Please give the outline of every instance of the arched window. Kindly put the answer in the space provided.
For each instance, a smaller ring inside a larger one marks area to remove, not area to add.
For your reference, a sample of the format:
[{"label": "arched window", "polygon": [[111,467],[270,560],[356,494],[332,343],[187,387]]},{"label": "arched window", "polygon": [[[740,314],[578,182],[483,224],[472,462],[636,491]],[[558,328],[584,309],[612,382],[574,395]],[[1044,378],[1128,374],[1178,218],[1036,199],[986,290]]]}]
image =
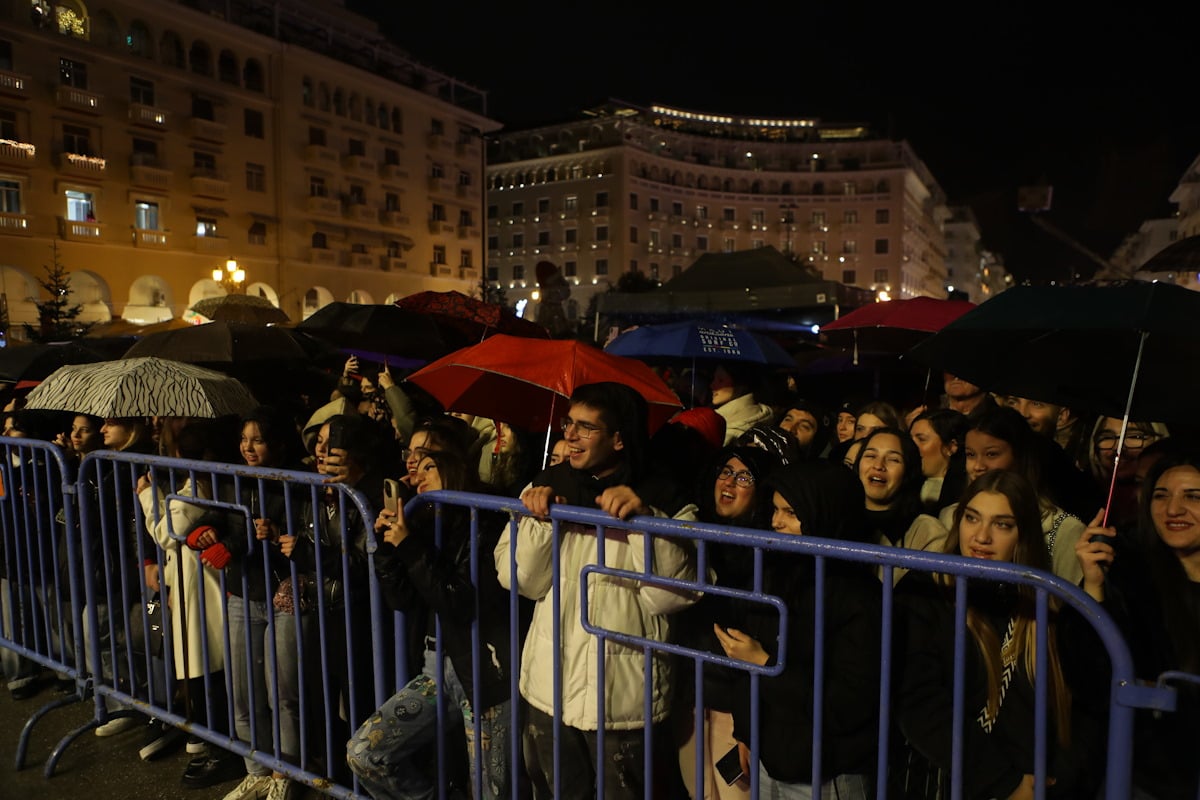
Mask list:
[{"label": "arched window", "polygon": [[392,108],[391,115],[392,122],[391,129],[393,133],[403,133],[403,116],[399,108]]},{"label": "arched window", "polygon": [[334,90],[333,97],[333,105],[334,113],[340,116],[346,116],[346,109],[345,96],[343,90],[339,87]]},{"label": "arched window", "polygon": [[103,9],[94,15],[91,24],[91,40],[95,43],[109,48],[116,49],[120,47],[124,38],[120,32],[116,19],[109,10]]},{"label": "arched window", "polygon": [[159,47],[161,62],[166,66],[182,69],[186,66],[185,53],[180,36],[169,30],[164,32],[161,38]]},{"label": "arched window", "polygon": [[188,58],[189,66],[192,72],[201,75],[211,77],[213,73],[213,69],[211,51],[208,45],[201,40],[197,40],[192,45],[190,49]]},{"label": "arched window", "polygon": [[389,128],[389,113],[386,105],[381,103],[379,106],[378,111],[377,124],[379,128],[386,130]]},{"label": "arched window", "polygon": [[85,39],[90,39],[90,23],[85,7],[76,0],[60,0],[54,7],[56,25],[58,32],[63,35]]},{"label": "arched window", "polygon": [[318,88],[318,109],[327,113],[331,109],[330,94],[327,84],[321,83]]},{"label": "arched window", "polygon": [[146,24],[139,20],[134,20],[130,26],[127,43],[129,50],[132,55],[148,58],[154,58],[152,39],[150,32]]},{"label": "arched window", "polygon": [[302,80],[302,102],[304,106],[309,107],[314,106],[315,102],[313,84],[311,79],[305,76]]},{"label": "arched window", "polygon": [[349,97],[348,106],[348,113],[350,118],[354,121],[362,121],[362,115],[361,99],[357,93],[351,93]]},{"label": "arched window", "polygon": [[327,249],[328,247],[326,234],[322,232],[313,232],[311,239],[311,247],[318,249]]},{"label": "arched window", "polygon": [[374,124],[376,120],[376,107],[373,99],[368,97],[365,101],[364,106],[364,117],[367,124]]},{"label": "arched window", "polygon": [[240,78],[238,65],[236,57],[232,51],[225,49],[220,52],[218,59],[218,77],[220,81],[236,85],[239,85]]},{"label": "arched window", "polygon": [[265,83],[264,70],[261,62],[256,59],[247,59],[244,66],[242,78],[244,87],[250,91],[263,92],[265,88]]}]

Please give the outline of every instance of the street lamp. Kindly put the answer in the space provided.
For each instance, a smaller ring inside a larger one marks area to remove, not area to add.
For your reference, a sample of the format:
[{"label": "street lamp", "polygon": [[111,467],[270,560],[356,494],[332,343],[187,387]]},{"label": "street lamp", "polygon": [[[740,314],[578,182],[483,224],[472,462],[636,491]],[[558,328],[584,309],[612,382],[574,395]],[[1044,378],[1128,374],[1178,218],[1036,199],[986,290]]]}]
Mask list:
[{"label": "street lamp", "polygon": [[224,288],[227,293],[243,293],[246,274],[244,270],[238,267],[237,261],[233,259],[228,259],[224,269],[215,268],[212,273],[213,280]]}]

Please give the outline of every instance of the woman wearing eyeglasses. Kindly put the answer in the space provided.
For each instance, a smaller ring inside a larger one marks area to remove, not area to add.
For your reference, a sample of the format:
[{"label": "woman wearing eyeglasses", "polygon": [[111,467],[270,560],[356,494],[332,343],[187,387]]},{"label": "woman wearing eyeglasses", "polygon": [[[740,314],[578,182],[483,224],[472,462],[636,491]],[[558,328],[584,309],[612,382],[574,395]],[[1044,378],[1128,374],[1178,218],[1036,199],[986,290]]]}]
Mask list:
[{"label": "woman wearing eyeglasses", "polygon": [[1135,478],[1135,470],[1137,458],[1146,446],[1169,436],[1166,424],[1155,422],[1129,421],[1120,453],[1120,458],[1115,484],[1112,479],[1122,425],[1122,418],[1101,416],[1097,419],[1092,431],[1089,459],[1090,472],[1106,497],[1112,487],[1112,500],[1109,506],[1109,522],[1123,525],[1133,519],[1137,512],[1137,488]]},{"label": "woman wearing eyeglasses", "polygon": [[[721,779],[715,764],[734,747],[732,707],[736,672],[711,664],[704,668],[704,711],[699,727],[696,723],[693,662],[688,658],[675,673],[678,677],[673,714],[679,748],[681,776],[692,798],[742,799],[749,796],[749,782],[744,780],[728,785]],[[702,522],[759,530],[770,527],[770,494],[760,489],[762,482],[781,465],[775,454],[758,447],[736,446],[721,450],[703,473],[698,493],[698,519]],[[696,604],[675,614],[676,641],[690,647],[726,655],[713,631],[713,623],[729,623],[729,598],[707,593]],[[710,541],[705,546],[711,571],[718,585],[734,588],[751,588],[753,575],[752,549]],[[697,759],[703,763],[702,794],[696,790]],[[702,737],[695,735],[700,728]]]}]

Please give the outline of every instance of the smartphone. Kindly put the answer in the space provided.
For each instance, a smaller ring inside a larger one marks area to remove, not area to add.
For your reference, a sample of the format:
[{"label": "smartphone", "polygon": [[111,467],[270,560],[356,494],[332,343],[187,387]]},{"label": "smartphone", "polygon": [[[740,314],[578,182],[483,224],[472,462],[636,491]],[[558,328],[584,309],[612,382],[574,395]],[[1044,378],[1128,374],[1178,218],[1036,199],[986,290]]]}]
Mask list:
[{"label": "smartphone", "polygon": [[329,421],[329,435],[326,444],[328,449],[338,448],[344,450],[346,447],[346,433],[343,420],[336,417]]},{"label": "smartphone", "polygon": [[717,770],[726,784],[731,786],[744,777],[741,762],[738,745],[735,744],[725,755],[720,758],[716,765]]},{"label": "smartphone", "polygon": [[388,478],[384,482],[384,508],[394,513],[398,513],[400,501],[400,486],[397,480]]}]

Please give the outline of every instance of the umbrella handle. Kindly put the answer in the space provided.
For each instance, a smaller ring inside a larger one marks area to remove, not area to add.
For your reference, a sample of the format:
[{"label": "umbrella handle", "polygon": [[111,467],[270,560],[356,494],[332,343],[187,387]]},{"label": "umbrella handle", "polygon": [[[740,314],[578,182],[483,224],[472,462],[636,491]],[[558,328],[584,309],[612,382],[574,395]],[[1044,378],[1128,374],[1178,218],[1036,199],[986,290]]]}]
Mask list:
[{"label": "umbrella handle", "polygon": [[1120,432],[1114,455],[1114,464],[1107,498],[1105,504],[1102,525],[1107,527],[1122,453],[1143,356],[1144,345],[1149,331],[1142,331],[1139,340],[1139,344],[1132,375]]}]

